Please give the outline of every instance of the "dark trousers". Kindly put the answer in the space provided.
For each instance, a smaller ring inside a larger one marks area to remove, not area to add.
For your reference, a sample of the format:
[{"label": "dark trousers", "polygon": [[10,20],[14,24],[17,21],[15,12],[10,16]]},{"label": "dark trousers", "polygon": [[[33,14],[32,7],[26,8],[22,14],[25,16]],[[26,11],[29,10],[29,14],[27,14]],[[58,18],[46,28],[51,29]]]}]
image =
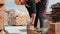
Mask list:
[{"label": "dark trousers", "polygon": [[37,4],[36,5],[34,0],[28,0],[28,2],[31,7],[32,8],[26,7],[29,13],[29,14],[31,18],[31,14],[36,13],[36,18],[34,23],[34,27],[37,27],[38,20],[39,18],[40,24],[41,29],[43,27],[44,19],[43,13],[45,8],[46,3],[45,2],[41,2],[40,4],[40,2]]},{"label": "dark trousers", "polygon": [[26,7],[29,13],[30,17],[33,17],[31,15],[35,13],[36,15],[36,5],[35,0],[28,0],[27,3],[27,4],[31,6],[32,7],[27,7],[26,5]]},{"label": "dark trousers", "polygon": [[40,28],[43,28],[44,22],[44,16],[43,15],[45,7],[45,4],[41,3],[37,3],[39,4],[36,4],[36,7],[37,11],[35,20],[34,25],[34,27],[37,27],[38,20],[39,18],[40,24]]}]

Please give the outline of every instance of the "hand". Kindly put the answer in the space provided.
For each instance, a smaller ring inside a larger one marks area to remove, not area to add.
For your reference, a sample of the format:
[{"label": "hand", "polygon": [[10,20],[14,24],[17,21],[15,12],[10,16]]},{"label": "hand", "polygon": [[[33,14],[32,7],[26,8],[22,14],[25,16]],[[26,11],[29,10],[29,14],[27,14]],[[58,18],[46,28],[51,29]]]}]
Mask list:
[{"label": "hand", "polygon": [[25,6],[30,7],[32,7],[26,3]]},{"label": "hand", "polygon": [[21,4],[24,5],[25,5],[26,1],[27,0],[21,0]]},{"label": "hand", "polygon": [[37,3],[41,2],[41,0],[35,0],[35,3]]}]

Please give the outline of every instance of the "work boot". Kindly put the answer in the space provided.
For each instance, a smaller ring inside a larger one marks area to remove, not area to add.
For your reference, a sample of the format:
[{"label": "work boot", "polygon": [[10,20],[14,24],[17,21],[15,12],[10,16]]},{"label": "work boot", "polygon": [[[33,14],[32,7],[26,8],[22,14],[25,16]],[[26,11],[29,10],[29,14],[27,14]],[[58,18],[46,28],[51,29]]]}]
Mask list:
[{"label": "work boot", "polygon": [[40,28],[36,30],[37,32],[41,32],[43,29],[44,28]]},{"label": "work boot", "polygon": [[42,28],[35,30],[38,32],[42,32],[43,33],[48,31],[48,28]]},{"label": "work boot", "polygon": [[49,28],[43,28],[41,29],[42,33],[47,33]]}]

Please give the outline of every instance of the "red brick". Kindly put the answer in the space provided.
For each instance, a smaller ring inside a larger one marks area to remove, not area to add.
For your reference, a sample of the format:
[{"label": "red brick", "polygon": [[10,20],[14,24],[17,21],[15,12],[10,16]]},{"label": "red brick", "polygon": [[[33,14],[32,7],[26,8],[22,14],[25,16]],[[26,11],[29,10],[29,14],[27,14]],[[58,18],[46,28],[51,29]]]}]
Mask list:
[{"label": "red brick", "polygon": [[5,2],[5,0],[0,0],[0,4],[4,4]]},{"label": "red brick", "polygon": [[32,26],[27,27],[27,34],[39,34],[35,31],[30,31],[34,28],[33,24]]},{"label": "red brick", "polygon": [[5,8],[4,3],[5,1],[4,0],[0,0],[0,34],[3,34],[3,27],[4,19],[5,9],[4,6]]},{"label": "red brick", "polygon": [[50,27],[51,29],[55,29],[55,23],[50,23]]},{"label": "red brick", "polygon": [[[19,26],[19,25],[27,25],[27,21],[30,21],[29,13],[28,15],[26,10],[20,10],[21,12],[20,14],[18,12],[16,13],[16,10],[15,9],[11,9],[11,10],[6,11],[8,13],[8,16],[10,16],[10,17],[8,17],[8,22],[9,22],[8,24],[10,25],[16,25],[16,26]],[[9,11],[9,12],[8,12]],[[24,13],[23,12],[24,12]],[[21,14],[22,13],[22,14]],[[12,14],[12,15],[11,14]],[[17,15],[18,14],[18,15]],[[23,15],[22,15],[23,14]]]},{"label": "red brick", "polygon": [[48,32],[48,34],[60,34],[60,23],[50,23],[50,28]]},{"label": "red brick", "polygon": [[50,30],[49,29],[48,34],[55,34],[55,32],[54,32]]},{"label": "red brick", "polygon": [[27,34],[39,34],[37,32],[29,31],[27,31]]}]

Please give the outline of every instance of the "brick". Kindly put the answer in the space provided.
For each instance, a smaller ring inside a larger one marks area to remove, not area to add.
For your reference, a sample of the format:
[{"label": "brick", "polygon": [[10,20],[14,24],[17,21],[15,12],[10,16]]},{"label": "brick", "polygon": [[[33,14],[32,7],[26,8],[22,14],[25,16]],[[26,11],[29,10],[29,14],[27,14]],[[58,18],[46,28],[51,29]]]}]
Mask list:
[{"label": "brick", "polygon": [[60,23],[50,23],[50,28],[48,32],[48,34],[60,34]]},{"label": "brick", "polygon": [[27,25],[27,20],[25,16],[21,16],[23,17],[19,16],[17,17],[12,17],[12,21],[14,25]]},{"label": "brick", "polygon": [[5,2],[5,0],[0,0],[0,4],[4,4]]},{"label": "brick", "polygon": [[49,29],[48,34],[55,34],[55,32],[50,30]]},{"label": "brick", "polygon": [[3,32],[0,32],[0,34],[3,34]]},{"label": "brick", "polygon": [[3,29],[4,17],[5,11],[4,0],[0,0],[0,34],[3,34]]},{"label": "brick", "polygon": [[55,31],[58,30],[60,30],[60,23],[50,23],[50,27],[51,29],[55,29]]},{"label": "brick", "polygon": [[60,31],[56,31],[50,30],[49,29],[48,34],[60,34]]},{"label": "brick", "polygon": [[58,2],[55,4],[54,4],[51,6],[52,10],[51,12],[52,22],[58,22],[59,21],[60,23],[60,10],[59,12],[60,8],[60,3]]},{"label": "brick", "polygon": [[29,30],[31,30],[35,28],[33,27],[35,26],[31,25],[26,28]]},{"label": "brick", "polygon": [[27,30],[27,34],[38,34],[38,32],[29,30]]},{"label": "brick", "polygon": [[[26,10],[20,10],[21,13],[16,12],[14,9],[10,9],[12,10],[9,10],[9,13],[7,10],[8,14],[8,21],[9,23],[7,24],[12,25],[10,24],[18,26],[21,25],[27,25],[28,20],[30,23],[30,19],[29,14],[28,15]],[[23,13],[24,13],[24,14],[23,15]],[[11,14],[12,14],[12,15],[11,16]]]},{"label": "brick", "polygon": [[37,31],[30,31],[35,27],[32,25],[28,27],[27,28],[27,34],[41,34],[41,32],[38,33]]},{"label": "brick", "polygon": [[28,31],[27,34],[38,34],[38,33],[30,31]]},{"label": "brick", "polygon": [[55,29],[55,23],[50,23],[50,27],[51,29]]}]

